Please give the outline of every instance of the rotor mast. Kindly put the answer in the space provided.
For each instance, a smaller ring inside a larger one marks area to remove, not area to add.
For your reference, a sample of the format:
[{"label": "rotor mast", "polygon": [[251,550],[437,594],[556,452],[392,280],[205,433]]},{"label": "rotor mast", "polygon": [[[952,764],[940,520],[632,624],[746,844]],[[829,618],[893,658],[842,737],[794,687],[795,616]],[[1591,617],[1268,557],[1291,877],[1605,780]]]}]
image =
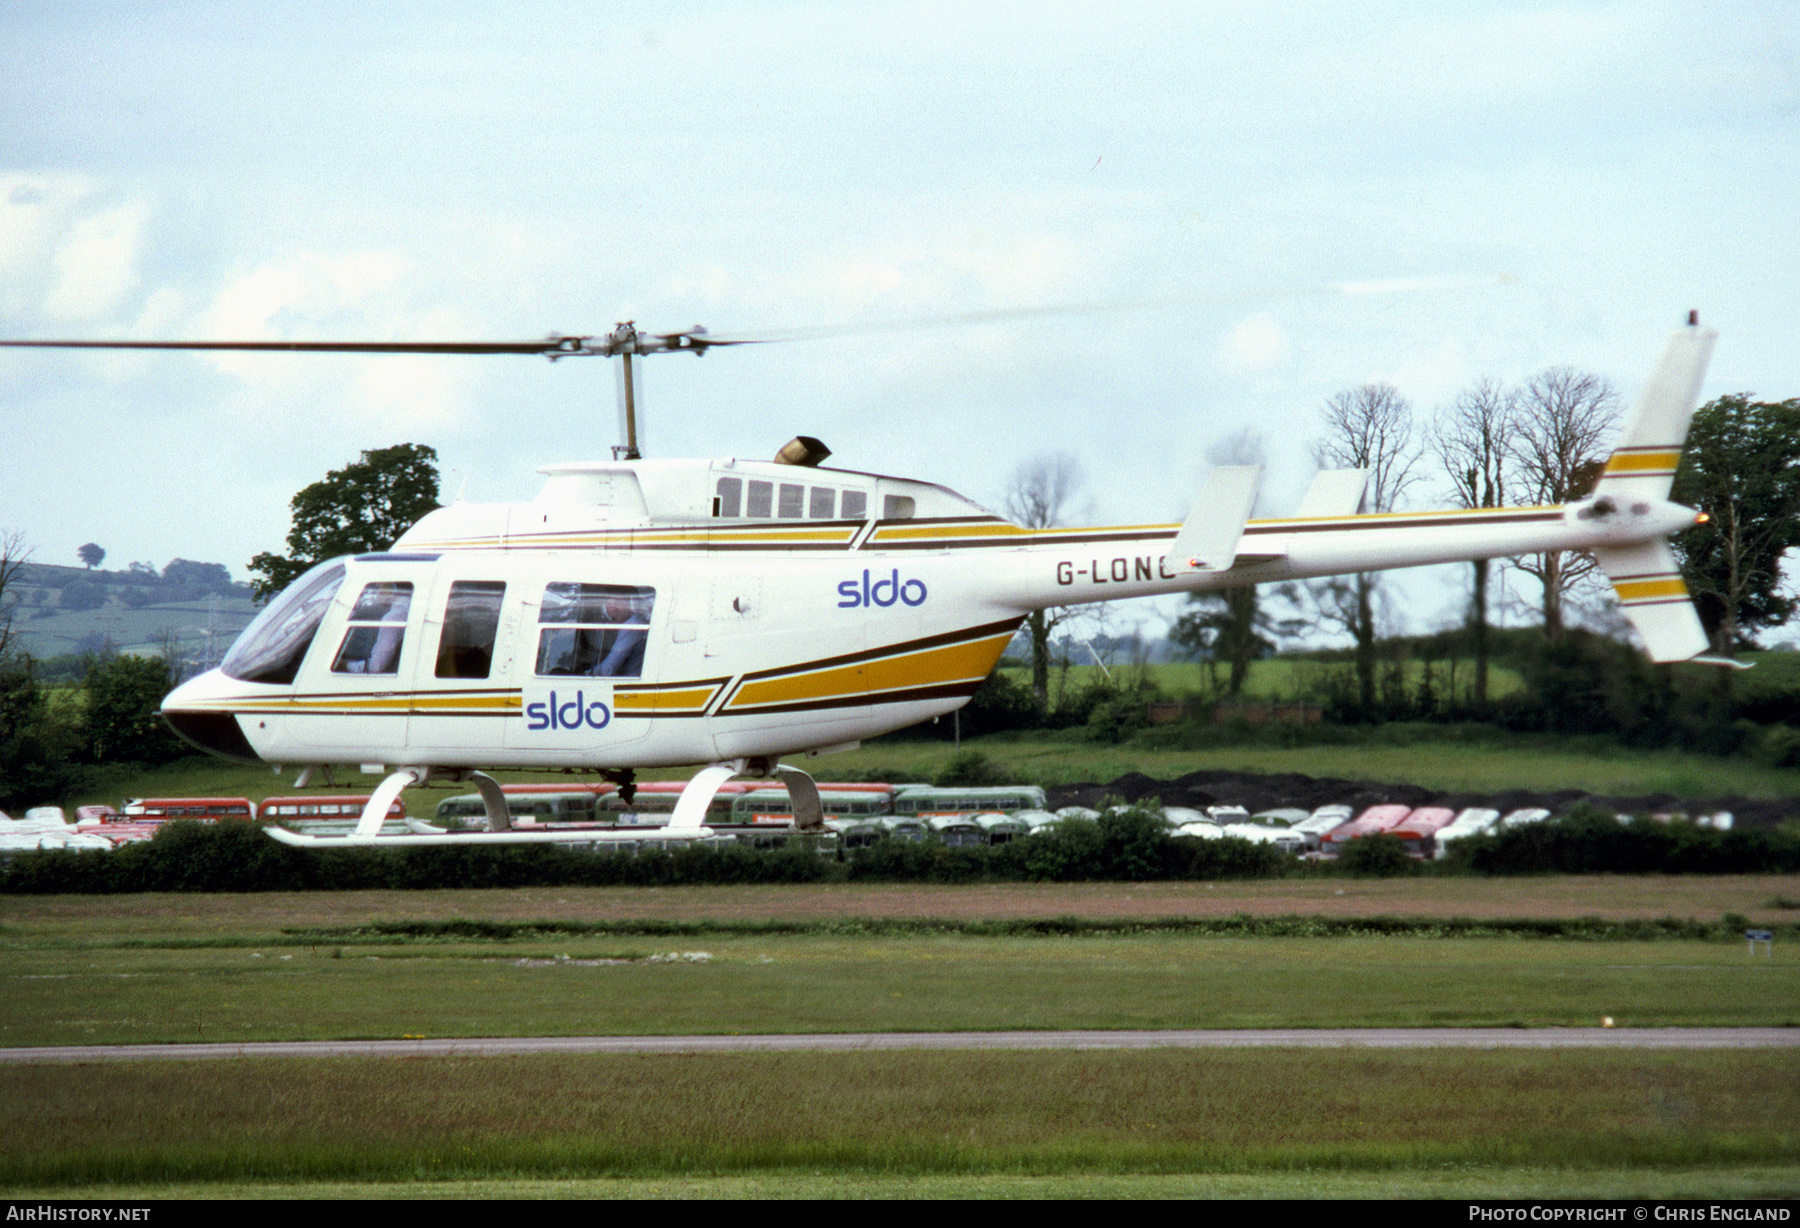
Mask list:
[{"label": "rotor mast", "polygon": [[685,351],[700,355],[714,344],[742,344],[734,341],[710,339],[705,328],[697,325],[683,332],[667,334],[640,334],[633,321],[623,321],[604,337],[552,337],[543,353],[553,361],[571,355],[598,355],[618,358],[620,362],[617,395],[620,443],[613,447],[614,460],[636,460],[642,458],[638,439],[637,374],[633,358],[654,353]]}]

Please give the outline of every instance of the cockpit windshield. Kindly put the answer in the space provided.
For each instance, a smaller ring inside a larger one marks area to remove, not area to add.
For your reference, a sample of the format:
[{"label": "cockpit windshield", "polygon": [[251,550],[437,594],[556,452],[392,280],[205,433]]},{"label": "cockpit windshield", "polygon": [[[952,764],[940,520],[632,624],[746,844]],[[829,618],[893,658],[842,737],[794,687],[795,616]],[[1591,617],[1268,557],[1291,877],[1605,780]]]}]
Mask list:
[{"label": "cockpit windshield", "polygon": [[282,684],[292,682],[345,574],[343,562],[331,562],[318,565],[292,584],[249,624],[220,665],[224,674],[243,681]]}]

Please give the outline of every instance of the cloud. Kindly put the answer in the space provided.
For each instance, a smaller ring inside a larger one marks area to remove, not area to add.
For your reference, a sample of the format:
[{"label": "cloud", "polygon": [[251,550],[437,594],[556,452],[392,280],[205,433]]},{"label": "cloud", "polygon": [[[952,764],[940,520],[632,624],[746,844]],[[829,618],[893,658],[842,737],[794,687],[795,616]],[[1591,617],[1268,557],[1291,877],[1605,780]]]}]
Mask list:
[{"label": "cloud", "polygon": [[1262,312],[1240,321],[1229,330],[1219,347],[1219,363],[1230,373],[1242,376],[1265,373],[1285,363],[1291,355],[1291,346],[1286,333],[1270,313]]}]

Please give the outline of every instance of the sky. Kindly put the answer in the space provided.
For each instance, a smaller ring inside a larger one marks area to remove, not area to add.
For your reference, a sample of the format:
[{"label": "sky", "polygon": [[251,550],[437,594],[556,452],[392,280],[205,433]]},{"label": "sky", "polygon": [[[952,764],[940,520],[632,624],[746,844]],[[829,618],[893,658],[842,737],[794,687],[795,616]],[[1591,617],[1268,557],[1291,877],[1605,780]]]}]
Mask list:
[{"label": "sky", "polygon": [[[1799,396],[1800,10],[1790,3],[928,3],[392,4],[18,0],[0,8],[0,336],[15,338],[478,340],[603,333],[625,318],[661,332],[702,324],[721,336],[841,328],[839,337],[650,359],[644,374],[647,455],[768,457],[795,433],[823,438],[835,465],[935,480],[994,507],[1020,465],[1051,451],[1075,454],[1087,477],[1080,509],[1101,523],[1180,520],[1222,443],[1251,431],[1269,457],[1263,508],[1279,515],[1303,493],[1326,397],[1372,380],[1397,385],[1423,421],[1483,376],[1513,383],[1562,364],[1602,373],[1633,400],[1666,336],[1693,308],[1722,334],[1703,395]],[[447,499],[528,500],[541,464],[604,457],[616,439],[613,364],[599,360],[101,353],[0,351],[0,530],[19,533],[38,562],[77,565],[77,547],[97,541],[110,568],[182,557],[222,562],[241,580],[253,553],[283,549],[293,493],[369,449],[415,441],[438,449]],[[1414,628],[1448,625],[1458,600],[1454,573],[1405,604]],[[1442,484],[1424,482],[1413,505],[1441,501]]]}]

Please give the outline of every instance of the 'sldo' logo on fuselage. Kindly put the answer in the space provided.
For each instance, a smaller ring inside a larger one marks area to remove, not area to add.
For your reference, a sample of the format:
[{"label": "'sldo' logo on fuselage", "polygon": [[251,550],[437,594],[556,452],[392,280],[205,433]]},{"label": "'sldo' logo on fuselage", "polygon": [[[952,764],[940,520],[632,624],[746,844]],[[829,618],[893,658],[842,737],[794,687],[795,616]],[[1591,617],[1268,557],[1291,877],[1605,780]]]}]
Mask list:
[{"label": "'sldo' logo on fuselage", "polygon": [[610,697],[610,689],[598,691],[586,688],[572,690],[551,690],[546,698],[525,704],[523,709],[528,731],[592,729],[605,729],[612,719],[612,708],[606,700]]},{"label": "'sldo' logo on fuselage", "polygon": [[890,607],[899,602],[909,607],[924,605],[928,595],[926,585],[917,578],[901,580],[896,569],[892,570],[889,577],[871,580],[870,570],[863,569],[860,580],[852,579],[841,582],[836,588],[840,598],[838,608]]}]

